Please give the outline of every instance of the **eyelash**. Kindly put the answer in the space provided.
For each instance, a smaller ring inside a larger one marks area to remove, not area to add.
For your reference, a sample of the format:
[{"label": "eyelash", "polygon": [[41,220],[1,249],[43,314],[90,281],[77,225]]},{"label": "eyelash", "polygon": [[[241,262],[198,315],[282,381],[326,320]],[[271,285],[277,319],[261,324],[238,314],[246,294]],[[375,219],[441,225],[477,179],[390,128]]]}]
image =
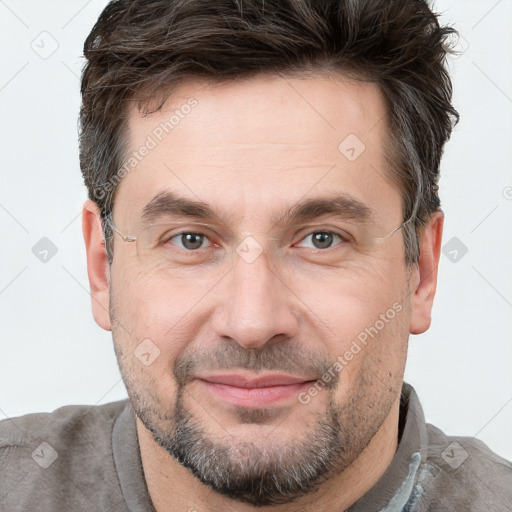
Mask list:
[{"label": "eyelash", "polygon": [[[299,240],[300,241],[292,245],[295,246],[299,243],[304,242],[307,238],[319,233],[333,235],[333,237],[340,239],[338,243],[324,249],[311,247],[306,247],[306,249],[310,249],[321,252],[325,252],[338,246],[348,242],[348,237],[329,230],[317,230],[319,229],[310,232]],[[201,232],[189,231],[183,231],[171,236],[166,237],[164,241],[171,243],[177,247],[182,251],[188,253],[197,253],[200,249],[204,249],[207,247],[201,247],[197,249],[187,249],[179,246],[171,241],[177,238],[178,239],[184,235],[190,234],[202,236],[209,240],[215,246],[219,247],[219,245],[212,242],[209,236]]]}]

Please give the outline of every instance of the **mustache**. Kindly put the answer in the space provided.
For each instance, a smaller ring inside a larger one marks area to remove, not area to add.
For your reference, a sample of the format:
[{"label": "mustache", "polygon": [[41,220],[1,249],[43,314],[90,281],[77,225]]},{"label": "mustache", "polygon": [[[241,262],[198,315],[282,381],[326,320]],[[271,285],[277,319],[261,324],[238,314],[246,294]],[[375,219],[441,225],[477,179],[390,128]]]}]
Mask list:
[{"label": "mustache", "polygon": [[[325,354],[309,350],[295,342],[286,341],[265,345],[257,349],[246,349],[234,341],[226,341],[213,348],[190,348],[183,352],[176,358],[173,369],[173,373],[178,385],[183,386],[197,374],[204,371],[219,370],[233,371],[242,370],[258,373],[265,371],[276,371],[293,375],[306,377],[310,380],[321,380],[323,375],[332,367],[334,361],[329,359]],[[328,389],[335,389],[339,380],[339,373],[337,372],[336,377],[326,382],[324,387]]]}]

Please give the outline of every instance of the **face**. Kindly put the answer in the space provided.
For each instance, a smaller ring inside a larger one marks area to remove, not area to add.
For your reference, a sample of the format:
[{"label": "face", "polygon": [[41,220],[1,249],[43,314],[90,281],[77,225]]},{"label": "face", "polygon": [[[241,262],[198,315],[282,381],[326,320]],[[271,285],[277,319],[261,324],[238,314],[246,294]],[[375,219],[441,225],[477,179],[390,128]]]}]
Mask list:
[{"label": "face", "polygon": [[410,272],[405,265],[402,229],[385,237],[403,222],[401,193],[388,177],[385,156],[386,117],[383,100],[376,85],[336,78],[286,78],[269,76],[215,86],[192,82],[175,91],[160,111],[144,117],[133,109],[130,119],[130,156],[135,151],[139,157],[116,190],[113,219],[118,231],[138,239],[130,242],[115,234],[109,288],[110,323],[119,364],[134,410],[155,440],[203,483],[232,498],[258,505],[286,503],[314,490],[322,481],[345,470],[362,452],[386,420],[399,396],[411,323]]}]

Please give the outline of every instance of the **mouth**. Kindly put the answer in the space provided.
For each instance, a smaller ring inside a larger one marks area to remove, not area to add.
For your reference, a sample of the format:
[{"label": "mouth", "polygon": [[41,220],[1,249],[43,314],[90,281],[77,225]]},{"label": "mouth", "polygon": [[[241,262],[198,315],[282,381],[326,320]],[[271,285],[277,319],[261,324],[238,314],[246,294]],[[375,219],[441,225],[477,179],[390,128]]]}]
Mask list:
[{"label": "mouth", "polygon": [[285,374],[269,374],[257,376],[239,373],[215,374],[196,377],[207,393],[216,398],[237,407],[266,408],[278,405],[290,400],[312,385],[317,379],[292,376]]}]

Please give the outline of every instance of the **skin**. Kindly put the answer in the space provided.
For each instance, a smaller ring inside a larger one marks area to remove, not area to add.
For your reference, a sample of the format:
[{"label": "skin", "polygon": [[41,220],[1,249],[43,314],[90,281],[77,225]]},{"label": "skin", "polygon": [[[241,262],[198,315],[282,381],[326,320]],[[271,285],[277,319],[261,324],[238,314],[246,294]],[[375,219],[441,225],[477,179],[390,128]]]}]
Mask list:
[{"label": "skin", "polygon": [[[113,331],[115,351],[134,409],[161,432],[173,432],[178,386],[174,365],[183,359],[196,364],[183,381],[182,405],[214,445],[230,448],[228,454],[243,465],[264,456],[272,462],[280,452],[288,457],[315,441],[319,418],[326,418],[329,411],[337,411],[341,424],[338,441],[345,448],[335,457],[326,476],[293,501],[269,504],[236,500],[211,490],[159,445],[139,417],[136,424],[147,485],[156,510],[256,510],[345,510],[376,483],[392,460],[397,447],[399,401],[409,335],[428,330],[436,285],[443,221],[443,212],[436,212],[421,232],[419,264],[406,267],[402,231],[364,250],[356,244],[322,250],[313,248],[307,234],[345,225],[330,217],[311,220],[315,228],[294,225],[276,226],[274,218],[300,200],[346,193],[371,207],[378,215],[370,233],[382,238],[403,222],[401,193],[388,177],[384,156],[387,125],[383,99],[376,85],[320,75],[306,78],[263,76],[215,86],[194,82],[183,85],[171,95],[161,110],[145,117],[134,109],[130,116],[130,151],[138,149],[155,127],[193,96],[199,103],[121,182],[115,194],[114,221],[124,234],[138,233],[142,208],[157,194],[166,190],[188,199],[207,203],[226,216],[211,232],[216,245],[201,249],[206,256],[165,267],[139,255],[136,243],[128,243],[115,236],[113,265],[107,263],[97,205],[87,200],[82,213],[94,318],[102,328]],[[321,389],[306,405],[294,396],[268,408],[235,406],[208,392],[198,376],[214,369],[217,356],[232,369],[263,375],[271,370],[316,380],[322,364],[331,364],[348,350],[357,335],[373,324],[395,303],[402,308],[343,368],[334,383]],[[352,163],[337,148],[348,134],[356,134],[367,149]],[[250,264],[234,251],[250,235],[262,247],[262,253]],[[159,348],[159,356],[147,367],[133,353],[145,338]],[[273,364],[251,365],[250,354],[275,356]],[[188,231],[202,231],[196,222],[186,221]]]}]

